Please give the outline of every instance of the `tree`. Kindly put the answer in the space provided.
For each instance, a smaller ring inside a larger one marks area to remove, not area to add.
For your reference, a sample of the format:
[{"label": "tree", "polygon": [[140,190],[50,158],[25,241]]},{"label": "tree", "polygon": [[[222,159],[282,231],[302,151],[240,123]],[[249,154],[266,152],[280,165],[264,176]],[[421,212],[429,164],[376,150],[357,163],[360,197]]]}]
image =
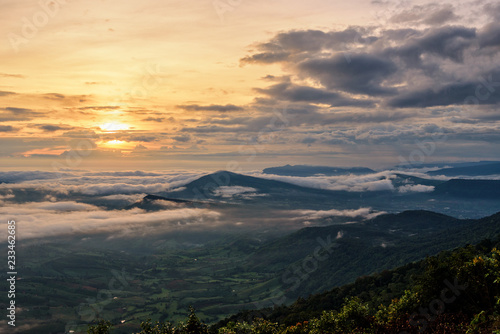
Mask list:
[{"label": "tree", "polygon": [[186,323],[184,325],[183,323],[179,324],[178,329],[180,333],[185,334],[208,334],[208,328],[206,324],[202,323],[196,315],[195,312],[194,308],[190,305],[189,310],[190,314],[189,315]]},{"label": "tree", "polygon": [[100,320],[96,325],[90,325],[86,332],[89,334],[109,334],[110,330],[112,327],[111,323],[108,321],[104,320]]}]

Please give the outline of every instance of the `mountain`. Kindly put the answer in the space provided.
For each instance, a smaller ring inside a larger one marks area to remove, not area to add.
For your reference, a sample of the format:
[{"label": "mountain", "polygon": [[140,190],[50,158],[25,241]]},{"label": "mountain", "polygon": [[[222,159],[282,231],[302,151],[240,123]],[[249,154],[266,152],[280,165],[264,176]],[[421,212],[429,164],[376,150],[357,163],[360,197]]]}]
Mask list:
[{"label": "mountain", "polygon": [[[193,201],[234,201],[245,201],[246,204],[265,205],[271,204],[287,208],[314,207],[327,207],[358,208],[360,204],[355,201],[360,198],[360,194],[346,191],[335,191],[324,189],[312,188],[275,180],[267,179],[244,175],[226,171],[220,171],[215,173],[203,176],[177,189],[158,194],[158,195],[170,198],[178,198]],[[376,196],[372,194],[366,194],[367,197]]]},{"label": "mountain", "polygon": [[352,174],[359,175],[366,174],[375,173],[375,171],[371,169],[363,167],[342,168],[338,167],[319,166],[299,165],[284,165],[286,166],[265,168],[263,171],[264,174],[270,174],[286,176],[298,176],[303,177],[319,175],[333,176],[340,175],[347,175]]},{"label": "mountain", "polygon": [[500,180],[475,180],[457,179],[453,179],[446,182],[436,185],[433,193],[437,195],[444,195],[452,197],[476,199],[500,199]]},{"label": "mountain", "polygon": [[438,168],[442,169],[447,168],[454,168],[469,167],[480,166],[489,164],[493,163],[497,163],[500,161],[477,161],[473,162],[449,162],[427,163],[418,164],[417,162],[409,164],[401,164],[396,167],[409,168]]},{"label": "mountain", "polygon": [[[98,316],[118,324],[125,318],[126,333],[138,332],[138,319],[169,320],[179,321],[179,314],[190,305],[199,310],[205,320],[214,323],[240,309],[252,309],[291,303],[299,297],[331,290],[344,284],[356,282],[359,277],[380,272],[364,285],[356,285],[360,295],[369,298],[380,291],[383,295],[372,299],[376,302],[399,297],[398,292],[403,290],[412,274],[399,271],[389,275],[383,270],[389,270],[468,243],[475,243],[500,234],[500,213],[477,220],[463,220],[433,212],[418,210],[383,215],[355,223],[308,227],[284,234],[269,236],[271,228],[264,223],[270,212],[252,207],[248,211],[253,217],[257,216],[257,231],[238,230],[234,232],[224,226],[222,235],[217,236],[215,228],[187,230],[182,225],[170,233],[163,233],[159,230],[152,235],[145,234],[139,229],[124,237],[108,234],[69,238],[59,236],[30,244],[25,241],[18,255],[23,258],[23,281],[29,282],[19,297],[25,308],[34,311],[19,313],[23,323],[33,325],[32,334],[65,332],[65,325],[70,321],[75,321],[81,333],[88,323],[80,318],[81,311],[94,312],[100,305],[95,303],[107,303]],[[120,288],[104,300],[94,299],[115,280],[121,281]],[[144,201],[171,203],[184,206],[191,203],[166,197],[148,196]],[[339,296],[347,296],[353,289],[339,288]],[[322,299],[322,303],[341,299],[331,295]],[[247,205],[232,205],[231,210],[240,211]],[[65,322],[57,322],[63,312],[68,315]],[[282,217],[276,224],[285,224],[288,218]],[[144,228],[155,229],[161,225],[145,225]],[[325,217],[320,223],[330,223],[330,217]],[[229,215],[230,210],[221,211],[222,215]],[[228,221],[239,222],[230,215]],[[279,209],[277,214],[283,215],[285,211]]]},{"label": "mountain", "polygon": [[[277,322],[283,330],[274,333],[287,333],[299,326],[301,333],[317,333],[310,326],[318,327],[323,325],[328,332],[343,333],[466,333],[495,333],[500,329],[499,322],[500,318],[493,301],[500,298],[500,289],[495,278],[500,277],[498,251],[500,240],[498,236],[492,240],[486,239],[475,245],[466,245],[451,251],[444,251],[434,256],[393,269],[384,271],[368,276],[359,277],[355,282],[304,298],[297,299],[293,304],[270,307],[240,312],[212,326],[212,332],[226,332],[221,327],[229,327],[238,322],[254,323],[252,327],[247,326],[247,333],[258,333],[259,318],[265,319],[271,324]],[[353,324],[359,328],[338,330],[338,326]],[[447,299],[443,291],[453,293],[453,299]],[[431,308],[433,303],[444,305],[437,310]],[[489,315],[480,318],[481,313]]]},{"label": "mountain", "polygon": [[[354,281],[357,277],[392,268],[432,255],[444,250],[451,249],[470,243],[477,243],[484,239],[500,236],[500,213],[477,220],[462,220],[432,212],[418,210],[380,216],[360,223],[305,228],[264,245],[253,253],[246,266],[251,270],[277,272],[284,297],[288,300],[303,297]],[[323,246],[326,244],[331,246],[328,250]]]},{"label": "mountain", "polygon": [[464,175],[465,176],[475,176],[496,175],[500,175],[500,162],[486,162],[477,165],[445,168],[434,171],[430,171],[426,174],[433,175],[458,176]]},{"label": "mountain", "polygon": [[148,211],[155,211],[164,210],[168,208],[191,207],[205,203],[196,202],[185,200],[173,198],[169,198],[150,194],[145,196],[142,200],[126,207],[125,209],[127,210],[135,208],[139,208]]},{"label": "mountain", "polygon": [[442,180],[428,179],[409,175],[398,173],[396,173],[397,178],[391,180],[394,187],[396,188],[401,186],[410,185],[419,185],[434,186],[447,182]]},{"label": "mountain", "polygon": [[[338,188],[347,190],[329,190],[338,186],[334,183],[314,184],[315,188],[306,186],[312,183],[306,178],[294,180],[296,184],[264,178],[244,175],[226,171],[220,171],[203,176],[181,187],[154,194],[163,198],[190,201],[197,207],[205,207],[208,202],[223,205],[239,205],[242,211],[252,211],[251,216],[259,216],[266,217],[270,215],[269,209],[286,209],[339,210],[356,210],[360,208],[370,208],[375,211],[398,212],[410,210],[428,210],[458,217],[466,217],[477,218],[489,215],[498,211],[499,181],[491,180],[451,180],[447,181],[428,179],[397,173],[395,177],[389,179],[381,174],[377,180],[364,181],[364,187],[378,190],[347,191],[354,189],[364,189],[355,183],[342,185]],[[158,202],[137,204],[147,210],[162,209]]]}]

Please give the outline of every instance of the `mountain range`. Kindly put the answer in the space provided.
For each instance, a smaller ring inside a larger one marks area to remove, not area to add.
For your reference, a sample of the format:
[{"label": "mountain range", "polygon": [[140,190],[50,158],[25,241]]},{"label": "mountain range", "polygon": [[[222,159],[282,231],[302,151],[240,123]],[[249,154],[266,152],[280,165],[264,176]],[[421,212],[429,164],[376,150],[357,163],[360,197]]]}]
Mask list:
[{"label": "mountain range", "polygon": [[[251,310],[300,303],[301,298],[331,290],[335,295],[317,297],[335,307],[350,288],[341,287],[355,282],[361,277],[378,273],[372,280],[382,280],[385,272],[401,266],[419,267],[415,262],[443,251],[496,238],[500,233],[499,180],[448,177],[397,170],[379,172],[360,169],[333,169],[329,172],[313,166],[285,166],[280,172],[246,175],[225,171],[208,174],[169,189],[145,195],[134,203],[108,206],[99,196],[79,195],[73,198],[82,203],[102,206],[101,217],[106,213],[146,214],[152,221],[133,227],[128,220],[118,232],[70,233],[23,242],[17,251],[22,259],[23,289],[17,297],[27,311],[20,313],[19,320],[29,325],[28,333],[44,333],[65,332],[70,321],[75,322],[75,333],[85,332],[86,322],[79,313],[100,311],[98,316],[120,324],[118,334],[137,331],[139,320],[181,320],[188,305],[193,305],[207,322],[215,323],[239,310]],[[391,288],[381,288],[382,300],[399,297],[398,293],[410,278],[399,270],[391,276]],[[121,278],[122,287],[103,300],[99,300],[115,277]],[[456,166],[462,168],[493,166],[494,162],[475,166]],[[14,195],[28,196],[28,192],[14,189]],[[163,220],[171,213],[176,215],[174,220]],[[66,204],[71,211],[77,204]]]}]

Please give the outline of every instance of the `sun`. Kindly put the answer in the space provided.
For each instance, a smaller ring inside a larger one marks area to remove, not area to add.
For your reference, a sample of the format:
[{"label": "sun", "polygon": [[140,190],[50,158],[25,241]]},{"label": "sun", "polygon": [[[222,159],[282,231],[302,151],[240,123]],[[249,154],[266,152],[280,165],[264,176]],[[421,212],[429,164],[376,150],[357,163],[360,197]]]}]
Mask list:
[{"label": "sun", "polygon": [[109,146],[118,146],[122,145],[126,143],[125,141],[117,140],[109,140],[111,141],[107,141],[105,144]]},{"label": "sun", "polygon": [[110,141],[105,141],[100,143],[99,146],[105,148],[124,150],[126,151],[134,149],[134,145],[126,141],[118,140],[108,140]]},{"label": "sun", "polygon": [[127,130],[131,127],[130,126],[126,124],[117,122],[107,122],[109,123],[105,123],[100,126],[100,129],[106,132],[113,132]]}]

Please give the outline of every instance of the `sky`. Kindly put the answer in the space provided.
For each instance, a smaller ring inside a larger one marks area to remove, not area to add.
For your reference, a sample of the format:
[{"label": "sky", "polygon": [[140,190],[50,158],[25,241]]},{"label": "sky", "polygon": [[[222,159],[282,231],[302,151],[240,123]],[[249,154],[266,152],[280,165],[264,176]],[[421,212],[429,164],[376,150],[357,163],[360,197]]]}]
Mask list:
[{"label": "sky", "polygon": [[0,16],[0,168],[4,170],[97,170],[222,169],[241,171],[288,164],[383,167],[411,162],[495,160],[499,151],[500,131],[500,23],[500,4],[494,1],[464,1],[446,2],[365,0],[339,1],[252,0],[140,1],[120,0],[81,1],[73,0],[2,0]]}]

